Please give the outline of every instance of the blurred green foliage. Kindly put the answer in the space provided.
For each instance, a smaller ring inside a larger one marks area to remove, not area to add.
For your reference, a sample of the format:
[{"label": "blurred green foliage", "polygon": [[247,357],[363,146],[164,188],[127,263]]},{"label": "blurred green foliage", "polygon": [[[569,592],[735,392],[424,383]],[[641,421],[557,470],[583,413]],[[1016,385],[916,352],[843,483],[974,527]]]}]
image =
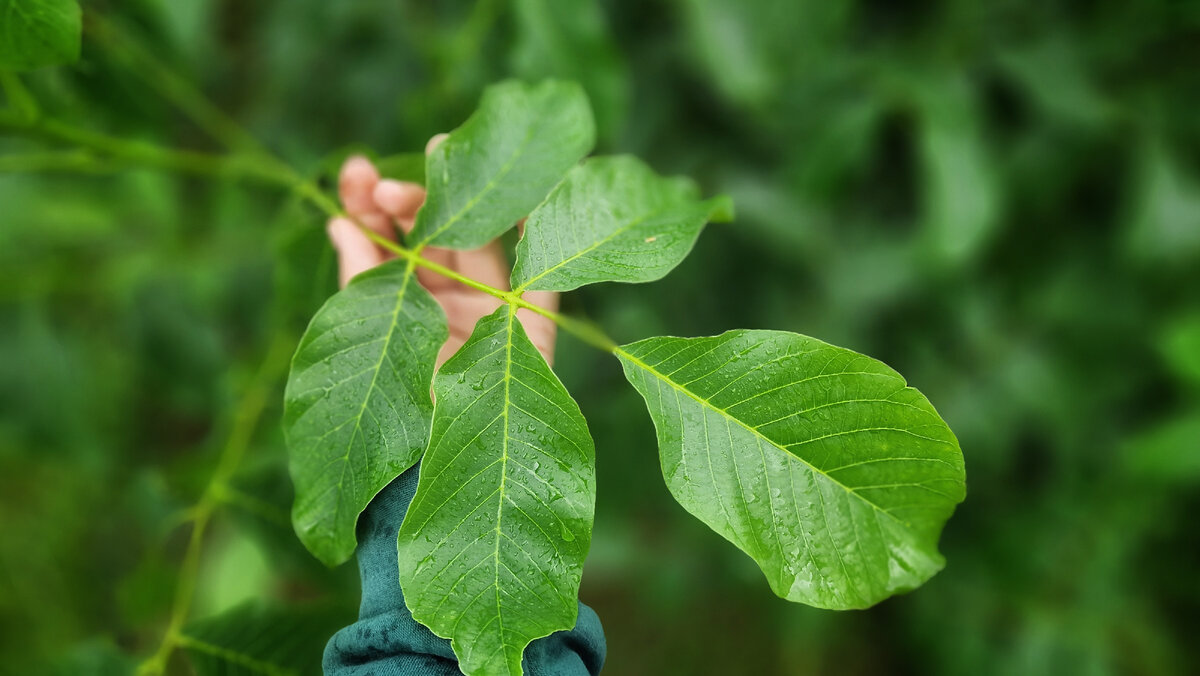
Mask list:
[{"label": "blurred green foliage", "polygon": [[[969,495],[942,538],[948,567],[921,590],[862,612],[828,613],[776,600],[750,561],[677,507],[662,485],[650,422],[612,360],[564,337],[557,367],[587,416],[597,444],[599,492],[595,536],[581,595],[606,621],[612,674],[1172,674],[1200,664],[1200,530],[1190,520],[1200,505],[1200,3],[1190,2],[936,2],[721,0],[484,0],[480,2],[131,0],[84,3],[85,11],[109,17],[305,174],[325,179],[349,150],[370,148],[381,156],[420,150],[429,136],[459,124],[487,83],[507,76],[575,78],[585,85],[599,114],[602,152],[630,152],[736,198],[739,221],[710,227],[687,263],[655,286],[620,286],[568,296],[566,308],[601,322],[620,341],[661,333],[709,335],[734,327],[794,329],[886,360],[929,396],[959,436],[968,463]],[[278,425],[282,372],[256,376],[273,343],[293,341],[334,284],[319,214],[273,188],[39,156],[48,144],[8,133],[0,141],[0,484],[0,673],[123,673],[156,649],[168,618],[189,530],[183,524],[256,386],[268,396],[241,469],[224,492],[203,545],[189,637],[225,640],[204,618],[226,613],[246,626],[269,627],[283,613],[309,641],[286,656],[316,655],[329,630],[354,618],[358,582],[352,566],[327,571],[302,549],[286,520],[291,497]],[[219,149],[97,40],[86,16],[82,59],[75,67],[38,69],[22,77],[47,115],[118,136],[213,152]],[[199,673],[218,673],[209,653],[190,645]],[[181,653],[171,673],[189,671]]]}]

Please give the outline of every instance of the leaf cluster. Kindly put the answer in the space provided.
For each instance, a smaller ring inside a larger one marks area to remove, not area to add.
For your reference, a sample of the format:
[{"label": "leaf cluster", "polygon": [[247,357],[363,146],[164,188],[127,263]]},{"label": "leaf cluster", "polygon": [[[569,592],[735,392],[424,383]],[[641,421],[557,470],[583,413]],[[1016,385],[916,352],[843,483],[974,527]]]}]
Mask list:
[{"label": "leaf cluster", "polygon": [[[548,80],[534,86],[511,81],[487,89],[477,112],[430,154],[425,172],[428,195],[399,258],[356,278],[317,312],[295,355],[286,395],[285,426],[297,496],[293,516],[301,541],[326,564],[338,564],[353,554],[357,517],[384,486],[419,461],[422,465],[415,497],[397,537],[401,586],[413,617],[451,642],[467,674],[520,674],[523,650],[532,640],[575,626],[580,575],[590,544],[595,498],[595,449],[579,407],[525,334],[517,315],[525,290],[565,291],[601,282],[637,283],[660,279],[684,259],[707,221],[732,216],[728,199],[701,200],[690,180],[662,178],[632,156],[584,158],[594,143],[594,126],[586,97],[577,85]],[[927,400],[894,371],[874,359],[800,335],[775,331],[732,331],[712,338],[652,338],[619,347],[606,339],[594,342],[619,358],[626,377],[643,396],[657,429],[664,478],[679,504],[754,559],[779,597],[823,608],[863,608],[924,583],[944,565],[936,547],[941,528],[964,495],[964,467],[957,440]],[[445,317],[414,277],[424,246],[475,249],[505,232],[528,212],[508,291],[483,287],[506,303],[480,321],[462,348],[433,375],[434,360],[447,335]],[[578,325],[542,309],[570,332]]]}]

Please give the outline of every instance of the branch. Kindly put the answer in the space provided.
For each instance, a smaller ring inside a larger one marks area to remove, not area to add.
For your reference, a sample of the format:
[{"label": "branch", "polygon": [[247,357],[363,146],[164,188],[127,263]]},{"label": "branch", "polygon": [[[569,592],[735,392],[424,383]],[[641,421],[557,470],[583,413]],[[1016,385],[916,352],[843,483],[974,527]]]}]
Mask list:
[{"label": "branch", "polygon": [[230,492],[228,484],[239,467],[273,391],[274,382],[286,372],[295,340],[288,332],[281,332],[276,335],[262,363],[237,407],[230,433],[207,487],[195,506],[190,510],[192,529],[182,565],[167,629],[156,652],[139,667],[139,676],[162,675],[173,651],[185,641],[181,632],[191,608],[198,577],[202,544],[208,524],[216,508],[228,499]]}]

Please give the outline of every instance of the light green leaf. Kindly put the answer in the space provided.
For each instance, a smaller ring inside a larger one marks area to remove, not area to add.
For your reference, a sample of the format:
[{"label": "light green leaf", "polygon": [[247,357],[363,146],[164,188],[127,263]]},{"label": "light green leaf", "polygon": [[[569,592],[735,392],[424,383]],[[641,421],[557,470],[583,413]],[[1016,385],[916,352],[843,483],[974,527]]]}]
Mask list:
[{"label": "light green leaf", "polygon": [[382,488],[417,461],[426,447],[433,407],[429,391],[437,353],[449,334],[442,308],[416,280],[411,263],[392,261],[355,277],[346,288],[329,299],[312,320],[295,354],[286,390],[284,428],[291,456],[290,469],[297,493],[292,513],[295,530],[307,548],[329,566],[345,561],[356,547],[355,528],[359,514]]},{"label": "light green leaf", "polygon": [[573,627],[578,616],[577,595],[583,562],[589,549],[595,497],[594,448],[585,422],[578,407],[525,334],[510,305],[481,320],[462,349],[442,366],[434,382],[437,403],[428,453],[422,462],[418,488],[398,536],[400,582],[413,617],[440,636],[450,639],[463,671],[470,675],[520,675],[523,650],[531,640]]},{"label": "light green leaf", "polygon": [[830,609],[862,608],[923,583],[944,565],[936,546],[942,526],[965,494],[963,458],[955,437],[926,399],[889,367],[866,356],[807,337],[785,332],[739,330],[708,338],[654,337],[617,350],[627,378],[644,397],[657,429],[663,472],[672,494],[689,511],[752,557],[760,566],[776,594],[790,600]]},{"label": "light green leaf", "polygon": [[595,127],[585,92],[577,84],[548,80],[534,86],[512,80],[487,88],[477,111],[427,156],[425,205],[419,210],[410,240],[415,245],[431,245],[459,249],[473,249],[484,245],[511,227],[538,205],[571,167],[585,157],[594,145]]},{"label": "light green leaf", "polygon": [[512,274],[513,288],[566,291],[588,284],[607,281],[644,282],[661,279],[687,256],[705,223],[715,211],[729,211],[728,199],[700,201],[698,188],[688,179],[660,177],[641,161],[631,156],[596,157],[574,168],[527,220],[525,233],[517,247],[517,261]]},{"label": "light green leaf", "polygon": [[77,0],[5,0],[0,6],[0,69],[23,70],[74,62],[79,58],[81,37],[81,13]]}]

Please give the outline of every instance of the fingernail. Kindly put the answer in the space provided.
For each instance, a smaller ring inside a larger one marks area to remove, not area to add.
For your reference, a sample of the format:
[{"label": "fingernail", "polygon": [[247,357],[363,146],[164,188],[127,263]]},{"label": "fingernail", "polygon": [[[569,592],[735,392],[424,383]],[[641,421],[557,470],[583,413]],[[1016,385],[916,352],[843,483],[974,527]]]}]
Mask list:
[{"label": "fingernail", "polygon": [[430,138],[426,146],[425,152],[428,154],[432,152],[435,148],[448,138],[449,134],[447,133],[439,133]]}]

